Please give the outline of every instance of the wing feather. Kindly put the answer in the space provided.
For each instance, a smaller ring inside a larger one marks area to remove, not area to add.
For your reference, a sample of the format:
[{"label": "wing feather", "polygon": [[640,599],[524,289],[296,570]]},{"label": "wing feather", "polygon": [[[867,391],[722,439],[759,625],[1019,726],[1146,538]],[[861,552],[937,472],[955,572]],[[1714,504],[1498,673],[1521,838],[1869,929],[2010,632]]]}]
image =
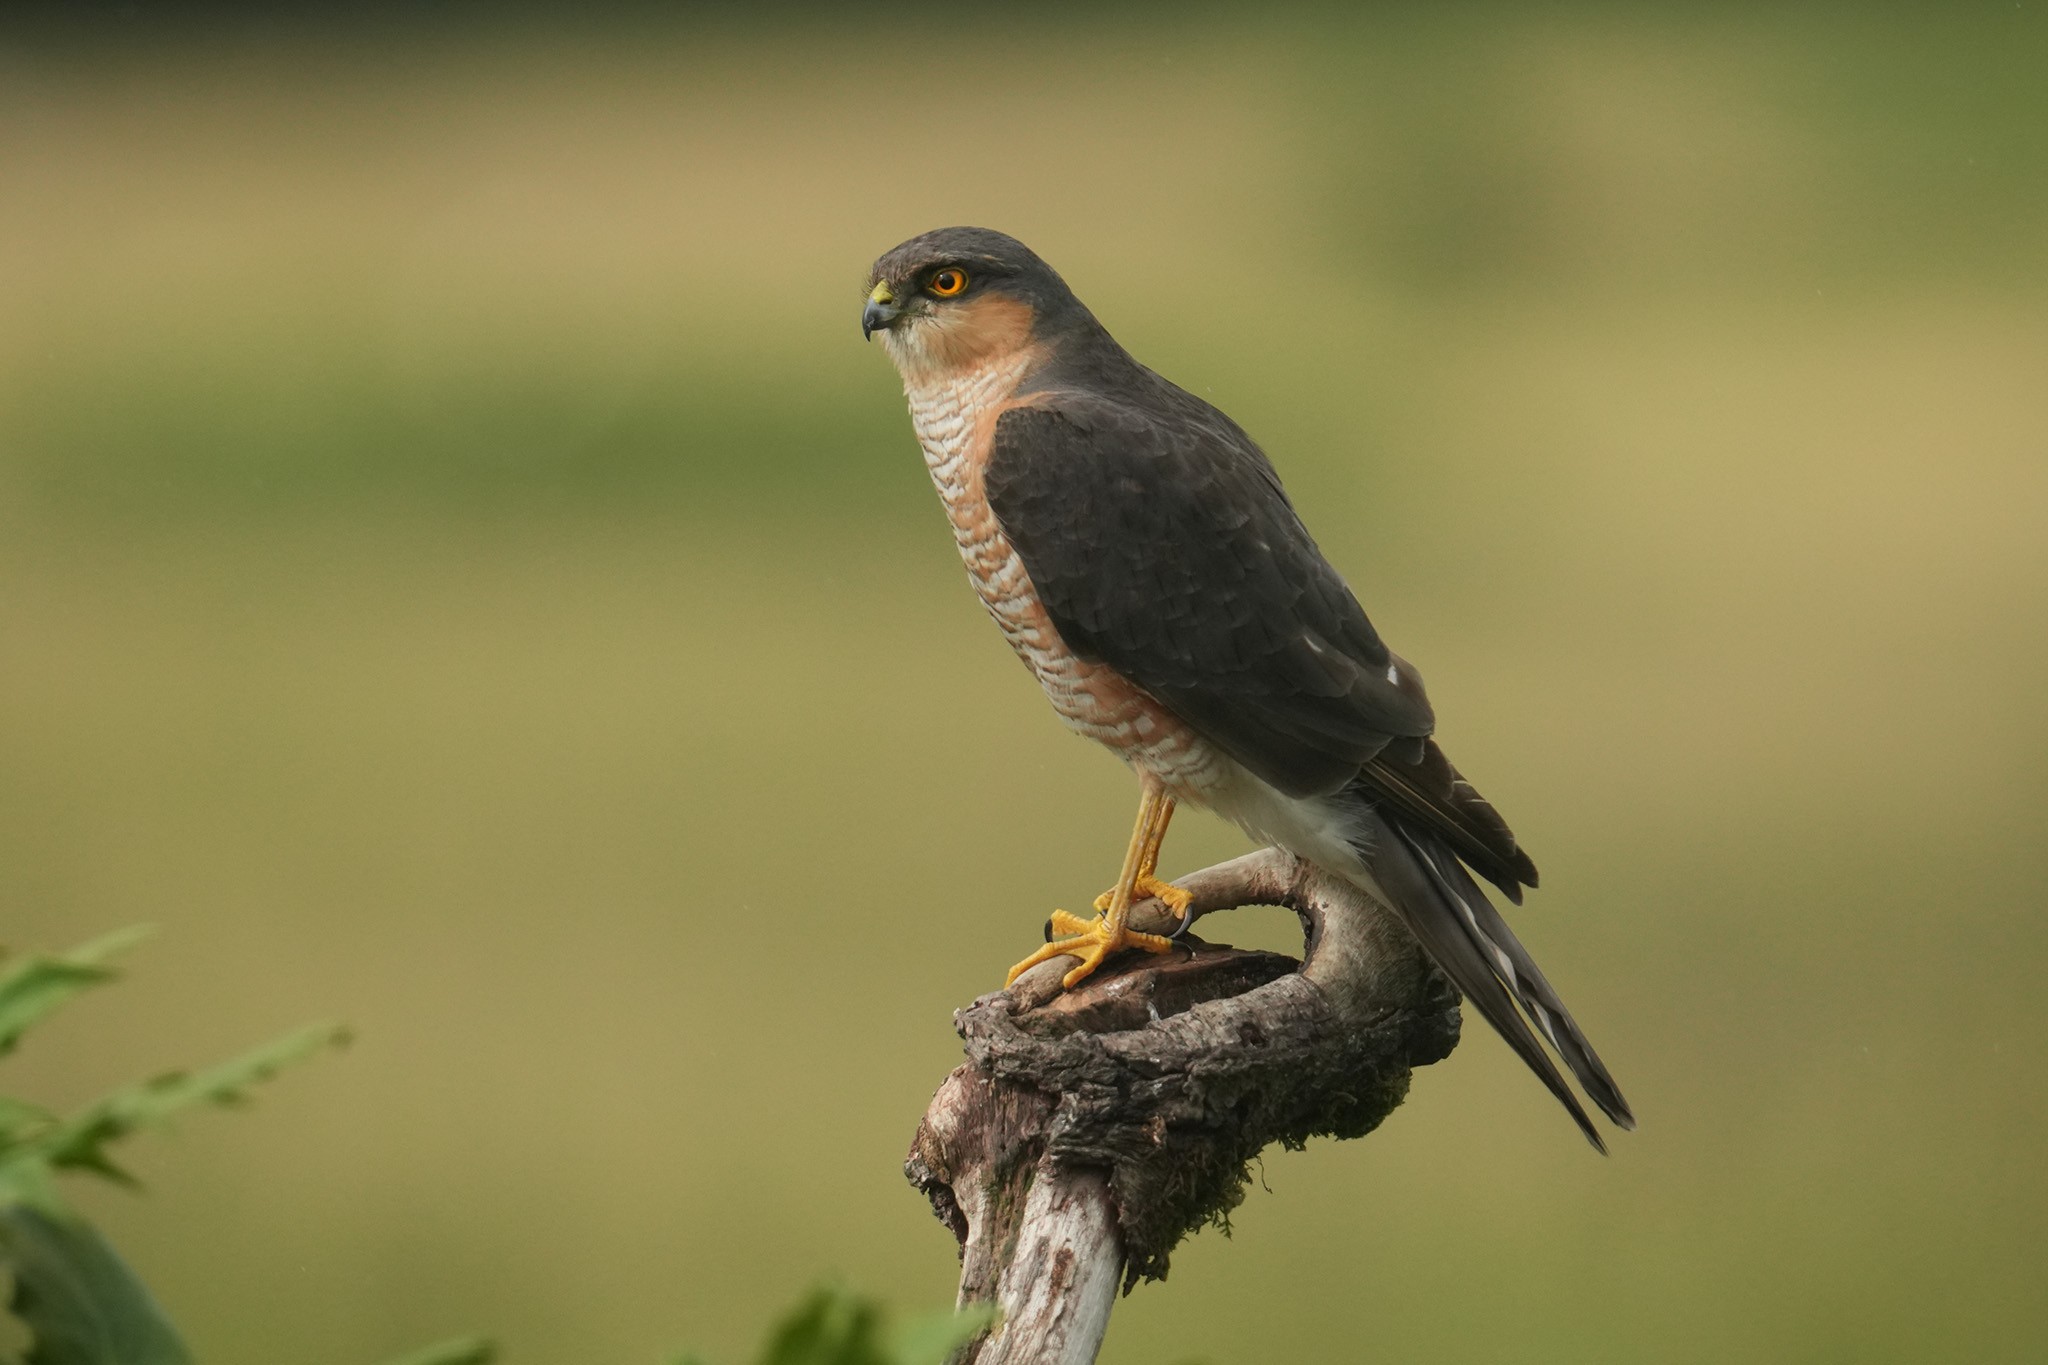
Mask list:
[{"label": "wing feather", "polygon": [[1212,407],[1154,413],[1084,394],[1059,394],[1007,412],[998,420],[983,483],[992,509],[1066,644],[1085,658],[1107,664],[1143,688],[1260,777],[1292,796],[1325,795],[1343,789],[1392,740],[1426,737],[1434,719],[1418,675],[1395,661],[1344,583],[1319,552],[1257,445]]},{"label": "wing feather", "polygon": [[1433,739],[1425,739],[1410,752],[1384,751],[1364,766],[1358,781],[1368,798],[1379,798],[1421,821],[1444,839],[1457,855],[1519,905],[1523,886],[1537,886],[1539,872],[1502,817],[1452,765]]},{"label": "wing feather", "polygon": [[1296,514],[1263,452],[1230,419],[1200,400],[1149,375],[1158,388],[1141,404],[1073,390],[1042,394],[999,418],[984,483],[991,506],[1068,647],[1130,678],[1261,778],[1293,796],[1327,795],[1353,784],[1435,830],[1472,867],[1516,902],[1538,874],[1505,822],[1429,740],[1435,722],[1419,672],[1385,646],[1341,576],[1329,565]]}]

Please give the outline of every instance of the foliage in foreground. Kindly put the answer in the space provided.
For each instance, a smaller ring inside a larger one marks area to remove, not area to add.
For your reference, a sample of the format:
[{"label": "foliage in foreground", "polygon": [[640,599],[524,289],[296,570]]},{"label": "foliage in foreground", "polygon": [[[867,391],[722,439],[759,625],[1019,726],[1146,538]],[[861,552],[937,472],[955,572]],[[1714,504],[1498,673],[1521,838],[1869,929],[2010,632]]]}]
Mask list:
[{"label": "foliage in foreground", "polygon": [[[897,1333],[883,1331],[883,1313],[875,1301],[832,1286],[817,1289],[776,1326],[757,1358],[757,1365],[944,1365],[954,1352],[991,1322],[986,1311],[938,1314],[916,1319]],[[707,1365],[699,1357],[685,1354],[670,1365]]]},{"label": "foliage in foreground", "polygon": [[[251,1088],[294,1062],[347,1040],[345,1029],[324,1023],[302,1029],[224,1063],[192,1072],[173,1072],[118,1089],[68,1116],[19,1099],[0,1096],[0,1257],[14,1281],[9,1309],[33,1337],[25,1365],[192,1365],[192,1356],[154,1299],[101,1235],[59,1196],[55,1175],[79,1171],[129,1186],[135,1183],[111,1155],[112,1144],[196,1105],[234,1106],[247,1100]],[[111,961],[146,935],[146,930],[128,929],[93,941],[66,954],[20,958],[0,970],[0,1057],[13,1051],[29,1029],[80,994],[117,977]]]},{"label": "foliage in foreground", "polygon": [[[0,1265],[13,1280],[8,1308],[32,1338],[20,1365],[194,1365],[194,1358],[152,1295],[98,1231],[60,1197],[55,1176],[63,1172],[85,1173],[132,1187],[136,1182],[113,1158],[111,1146],[141,1129],[160,1126],[177,1112],[197,1105],[236,1106],[284,1067],[348,1040],[345,1027],[318,1023],[225,1062],[193,1072],[174,1072],[118,1089],[70,1116],[22,1100],[0,1096]],[[757,1359],[759,1365],[939,1365],[989,1322],[985,1314],[938,1315],[911,1322],[902,1332],[885,1332],[881,1309],[872,1301],[838,1288],[817,1289],[775,1328]],[[132,929],[100,938],[64,954],[30,956],[0,966],[0,1058],[12,1052],[28,1030],[79,994],[118,978],[112,960],[146,936],[148,930]],[[391,1361],[387,1365],[488,1365],[497,1355],[491,1341],[473,1337],[446,1341]],[[679,1357],[670,1365],[704,1365],[694,1357]]]}]

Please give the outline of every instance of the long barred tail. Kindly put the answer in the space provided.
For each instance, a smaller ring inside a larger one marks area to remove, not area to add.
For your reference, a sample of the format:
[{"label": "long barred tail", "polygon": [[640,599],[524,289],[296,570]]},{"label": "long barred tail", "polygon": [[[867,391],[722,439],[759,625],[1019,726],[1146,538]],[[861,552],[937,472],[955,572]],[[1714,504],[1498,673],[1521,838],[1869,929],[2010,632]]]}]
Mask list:
[{"label": "long barred tail", "polygon": [[1618,1086],[1534,961],[1463,865],[1435,832],[1383,808],[1371,812],[1358,851],[1381,888],[1428,954],[1566,1108],[1593,1146],[1605,1154],[1605,1143],[1542,1044],[1546,1039],[1596,1105],[1621,1129],[1633,1129],[1635,1120]]}]

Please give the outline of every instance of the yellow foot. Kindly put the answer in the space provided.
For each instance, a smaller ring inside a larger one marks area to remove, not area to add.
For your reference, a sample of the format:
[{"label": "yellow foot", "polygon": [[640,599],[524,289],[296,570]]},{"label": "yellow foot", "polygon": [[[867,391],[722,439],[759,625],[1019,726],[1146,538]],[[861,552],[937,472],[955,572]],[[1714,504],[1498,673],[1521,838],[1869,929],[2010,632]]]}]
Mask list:
[{"label": "yellow foot", "polygon": [[[1184,924],[1192,899],[1191,893],[1161,880],[1149,873],[1139,875],[1134,885],[1130,899],[1132,905],[1148,898],[1155,898],[1170,907]],[[1094,907],[1100,912],[1107,913],[1114,894],[1114,890],[1105,892],[1095,898]]]},{"label": "yellow foot", "polygon": [[1080,964],[1066,973],[1062,981],[1063,988],[1071,989],[1096,970],[1107,957],[1116,952],[1131,948],[1157,953],[1170,952],[1173,943],[1166,937],[1135,932],[1121,928],[1111,931],[1106,928],[1106,917],[1085,921],[1062,910],[1054,910],[1049,923],[1056,938],[1010,969],[1006,979],[1006,988],[1027,970],[1055,956],[1070,955],[1080,958]]}]

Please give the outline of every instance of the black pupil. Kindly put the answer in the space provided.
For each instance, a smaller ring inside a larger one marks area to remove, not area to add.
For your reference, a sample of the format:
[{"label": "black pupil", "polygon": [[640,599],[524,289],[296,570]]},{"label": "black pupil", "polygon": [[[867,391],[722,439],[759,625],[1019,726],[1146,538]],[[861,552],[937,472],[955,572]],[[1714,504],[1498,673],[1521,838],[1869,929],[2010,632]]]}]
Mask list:
[{"label": "black pupil", "polygon": [[941,290],[949,292],[957,287],[957,276],[952,272],[942,272],[938,278],[938,285]]}]

